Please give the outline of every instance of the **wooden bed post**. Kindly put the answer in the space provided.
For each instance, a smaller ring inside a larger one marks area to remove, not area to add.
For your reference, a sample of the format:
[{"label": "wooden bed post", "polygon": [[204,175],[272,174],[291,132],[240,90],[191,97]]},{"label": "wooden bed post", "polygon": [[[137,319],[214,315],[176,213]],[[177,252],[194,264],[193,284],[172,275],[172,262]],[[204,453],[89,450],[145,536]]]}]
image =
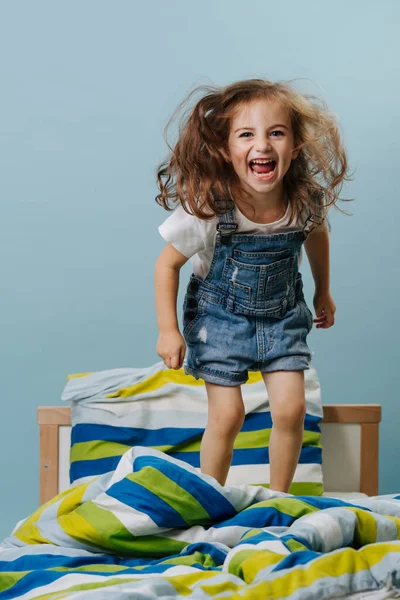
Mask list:
[{"label": "wooden bed post", "polygon": [[40,505],[48,501],[58,494],[59,456],[59,425],[70,425],[69,407],[38,407],[37,412],[37,418],[40,429]]},{"label": "wooden bed post", "polygon": [[348,404],[350,405],[327,405],[323,406],[323,410],[324,416],[323,421],[327,423],[355,423],[360,424],[361,431],[360,440],[360,492],[364,493],[370,496],[378,495],[379,451],[379,424],[381,420],[381,405],[376,404],[364,405]]},{"label": "wooden bed post", "polygon": [[375,496],[379,494],[378,490],[379,484],[378,480],[379,460],[379,422],[373,423],[364,423],[361,424],[361,453],[360,476],[360,491],[370,496]]},{"label": "wooden bed post", "polygon": [[40,504],[44,503],[50,498],[52,498],[58,494],[58,462],[59,446],[58,425],[42,425],[40,428]]}]

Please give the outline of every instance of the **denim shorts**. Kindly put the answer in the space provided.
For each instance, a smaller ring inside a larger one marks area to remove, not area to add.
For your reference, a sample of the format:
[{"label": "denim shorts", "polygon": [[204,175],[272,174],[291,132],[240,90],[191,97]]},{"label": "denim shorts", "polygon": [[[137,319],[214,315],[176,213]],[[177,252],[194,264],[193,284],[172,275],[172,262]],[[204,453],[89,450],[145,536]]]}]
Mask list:
[{"label": "denim shorts", "polygon": [[211,292],[190,292],[189,287],[184,299],[183,314],[183,335],[187,346],[187,350],[183,367],[185,373],[208,382],[228,386],[236,386],[246,383],[249,371],[268,372],[283,370],[305,370],[311,368],[311,353],[306,340],[313,325],[313,316],[305,301],[301,290],[297,296],[293,306],[289,308],[282,318],[237,314],[228,310],[223,297]]}]

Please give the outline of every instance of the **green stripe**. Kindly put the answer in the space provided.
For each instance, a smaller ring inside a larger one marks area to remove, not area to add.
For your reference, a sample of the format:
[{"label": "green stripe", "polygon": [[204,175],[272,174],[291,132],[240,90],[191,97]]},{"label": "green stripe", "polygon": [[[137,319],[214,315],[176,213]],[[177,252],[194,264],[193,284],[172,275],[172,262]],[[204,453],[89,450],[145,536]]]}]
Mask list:
[{"label": "green stripe", "polygon": [[236,553],[229,561],[228,567],[228,571],[231,575],[235,575],[246,581],[246,578],[243,572],[244,562],[249,558],[254,555],[255,552],[259,552],[255,545],[254,549],[244,549]]},{"label": "green stripe", "polygon": [[161,564],[183,565],[190,566],[195,565],[195,563],[203,565],[206,568],[215,568],[216,566],[215,562],[209,554],[205,554],[198,552],[194,552],[193,554],[180,557],[176,557],[172,559],[163,560]]},{"label": "green stripe", "polygon": [[113,572],[117,573],[121,571],[124,571],[129,568],[137,568],[117,565],[105,564],[90,564],[86,565],[77,567],[67,567],[61,566],[48,569],[49,571],[64,572],[72,573],[77,572],[100,572],[98,573],[107,572]]},{"label": "green stripe", "polygon": [[98,440],[93,440],[95,441],[75,443],[71,448],[70,453],[70,462],[72,462],[105,458],[116,456],[122,456],[125,452],[131,448],[132,446],[113,442]]},{"label": "green stripe", "polygon": [[14,572],[10,571],[2,574],[0,578],[0,592],[2,592],[13,587],[15,584],[29,573],[32,571],[26,571],[20,572],[22,571]]},{"label": "green stripe", "polygon": [[318,511],[319,509],[304,501],[296,498],[284,497],[286,498],[272,498],[258,503],[247,508],[243,512],[269,508],[274,508],[280,512],[297,519],[305,515]]},{"label": "green stripe", "polygon": [[241,542],[244,540],[258,535],[264,533],[264,529],[254,528],[243,534],[240,540]]},{"label": "green stripe", "polygon": [[[100,440],[91,440],[93,441],[75,443],[71,448],[70,457],[71,463],[76,461],[100,459],[115,456],[121,456],[132,447],[129,445]],[[234,449],[252,449],[268,447],[271,432],[271,428],[261,429],[261,430],[245,432],[240,432],[237,436],[234,443]],[[169,445],[147,446],[150,448],[156,449],[166,453],[173,451],[178,452],[199,452],[201,444],[201,434],[199,434],[198,439],[194,440],[186,441],[176,445]],[[303,446],[321,447],[321,434],[317,432],[307,431],[305,430],[303,436]]]},{"label": "green stripe", "polygon": [[[289,493],[298,496],[322,496],[324,492],[324,487],[322,482],[295,482],[290,485]],[[269,488],[271,484],[259,483],[250,484],[248,485],[260,486],[265,488]]]},{"label": "green stripe", "polygon": [[303,544],[302,544],[296,540],[292,539],[288,539],[290,540],[286,540],[283,542],[286,547],[292,552],[302,551],[306,550],[307,552],[308,548]]},{"label": "green stripe", "polygon": [[211,520],[210,516],[201,503],[197,500],[185,489],[153,467],[145,467],[138,472],[127,475],[126,478],[142,486],[156,496],[164,501],[175,510],[177,511],[188,526],[193,525],[197,525],[210,524]]},{"label": "green stripe", "polygon": [[289,492],[290,493],[297,496],[302,496],[306,495],[313,496],[321,496],[324,492],[324,487],[322,482],[295,482],[290,485]]},{"label": "green stripe", "polygon": [[[155,535],[141,536],[135,536],[129,532],[113,513],[99,507],[92,502],[88,501],[79,507],[76,512],[90,523],[102,539],[103,543],[101,547],[105,549],[116,550],[126,554],[133,554],[144,557],[149,556],[166,556],[179,553],[189,544]],[[83,535],[79,540],[90,544],[90,540],[85,540]]]}]

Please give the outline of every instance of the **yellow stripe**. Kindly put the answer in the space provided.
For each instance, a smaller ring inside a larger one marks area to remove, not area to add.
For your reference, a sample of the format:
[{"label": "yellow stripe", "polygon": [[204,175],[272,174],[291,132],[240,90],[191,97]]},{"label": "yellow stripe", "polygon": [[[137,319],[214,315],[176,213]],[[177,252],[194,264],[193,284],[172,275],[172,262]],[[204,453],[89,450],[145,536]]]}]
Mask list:
[{"label": "yellow stripe", "polygon": [[[238,585],[229,580],[218,583],[220,584],[203,584],[199,587],[206,593],[210,595],[210,598],[216,597],[219,594],[230,592],[239,593],[243,589],[244,585]],[[235,595],[235,598],[241,598],[241,596]],[[267,596],[264,597],[267,598]]]},{"label": "yellow stripe", "polygon": [[[197,380],[191,375],[185,375],[183,368],[178,370],[170,369],[158,372],[150,376],[145,380],[137,384],[119,389],[118,391],[106,396],[107,398],[124,397],[128,397],[140,394],[146,392],[154,391],[168,384],[173,383],[179,384],[185,386],[192,386],[203,387],[205,382],[201,379]],[[249,373],[249,380],[245,385],[256,383],[262,380],[261,374],[257,372]]]},{"label": "yellow stripe", "polygon": [[63,500],[58,508],[57,517],[59,517],[74,510],[82,503],[82,499],[84,494],[92,481],[85,483],[83,483],[67,490],[69,492]]},{"label": "yellow stripe", "polygon": [[[190,596],[193,591],[193,586],[198,582],[203,580],[207,580],[216,576],[219,573],[214,571],[212,572],[206,572],[194,573],[176,576],[167,577],[163,577],[163,579],[167,580],[176,590],[179,594],[186,596]],[[222,592],[229,588],[228,587],[226,582],[222,582]],[[202,588],[205,586],[201,585],[200,587]]]},{"label": "yellow stripe", "polygon": [[86,372],[88,373],[72,374],[68,375],[67,377],[67,381],[68,381],[74,378],[78,378],[87,376],[92,374],[92,372]]},{"label": "yellow stripe", "polygon": [[13,535],[26,544],[51,544],[52,542],[42,537],[36,524],[42,514],[47,508],[56,503],[63,497],[67,496],[70,490],[68,489],[56,496],[46,503],[41,506],[29,517],[26,520]]},{"label": "yellow stripe", "polygon": [[79,514],[78,510],[76,510],[69,514],[64,514],[57,519],[58,523],[64,532],[72,538],[84,544],[92,545],[98,548],[104,548],[104,539],[97,531],[84,517]]},{"label": "yellow stripe", "polygon": [[[352,548],[348,548],[322,556],[309,563],[309,565],[291,569],[288,573],[271,581],[263,582],[249,590],[242,592],[241,597],[251,600],[261,600],[267,597],[271,600],[277,600],[288,597],[301,588],[305,589],[317,581],[326,577],[338,577],[342,575],[360,572],[379,563],[387,553],[392,551],[398,554],[399,550],[399,544],[383,543],[368,545],[358,551]],[[236,596],[226,596],[226,600],[232,599]],[[259,566],[255,565],[254,570],[259,570]]]},{"label": "yellow stripe", "polygon": [[[245,550],[234,555],[232,569],[237,565],[236,570],[231,571],[231,565],[229,565],[229,572],[232,572],[239,577],[248,583],[251,583],[257,575],[260,570],[267,567],[280,562],[286,555],[277,553],[263,549],[258,551],[256,545],[254,550]],[[243,555],[243,561],[240,556],[250,552],[252,554],[246,558]],[[242,564],[238,565],[239,560]]]},{"label": "yellow stripe", "polygon": [[[75,591],[88,591],[98,589],[99,591],[105,588],[131,582],[139,581],[139,578],[131,577],[133,578],[119,577],[117,576],[98,583],[93,582],[75,585],[60,592],[53,592],[36,597],[35,600],[53,600],[66,598]],[[182,595],[189,596],[193,593],[192,586],[200,580],[207,580],[215,576],[215,572],[203,572],[186,575],[169,577],[162,577],[166,580]],[[224,583],[222,585],[222,591],[232,588]]]},{"label": "yellow stripe", "polygon": [[346,506],[346,509],[354,513],[357,517],[357,524],[354,533],[354,538],[353,542],[356,547],[360,548],[367,544],[376,542],[377,534],[377,524],[373,515],[368,511],[360,509],[356,507]]},{"label": "yellow stripe", "polygon": [[396,524],[397,530],[397,538],[400,539],[400,519],[393,516],[385,515],[385,518],[390,520],[394,522]]}]

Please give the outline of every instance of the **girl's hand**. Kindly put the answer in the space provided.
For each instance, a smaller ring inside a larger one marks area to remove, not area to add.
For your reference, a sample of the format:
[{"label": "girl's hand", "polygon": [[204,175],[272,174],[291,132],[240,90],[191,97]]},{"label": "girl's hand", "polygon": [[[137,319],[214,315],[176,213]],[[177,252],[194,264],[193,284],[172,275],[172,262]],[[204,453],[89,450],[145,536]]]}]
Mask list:
[{"label": "girl's hand", "polygon": [[319,328],[329,328],[334,325],[334,317],[336,310],[336,306],[329,292],[324,293],[320,293],[316,292],[314,296],[314,307],[317,318],[312,321],[317,324],[316,327]]},{"label": "girl's hand", "polygon": [[157,344],[156,349],[157,354],[162,358],[166,366],[171,369],[180,369],[183,363],[186,350],[186,345],[184,339],[178,330],[160,333]]}]

